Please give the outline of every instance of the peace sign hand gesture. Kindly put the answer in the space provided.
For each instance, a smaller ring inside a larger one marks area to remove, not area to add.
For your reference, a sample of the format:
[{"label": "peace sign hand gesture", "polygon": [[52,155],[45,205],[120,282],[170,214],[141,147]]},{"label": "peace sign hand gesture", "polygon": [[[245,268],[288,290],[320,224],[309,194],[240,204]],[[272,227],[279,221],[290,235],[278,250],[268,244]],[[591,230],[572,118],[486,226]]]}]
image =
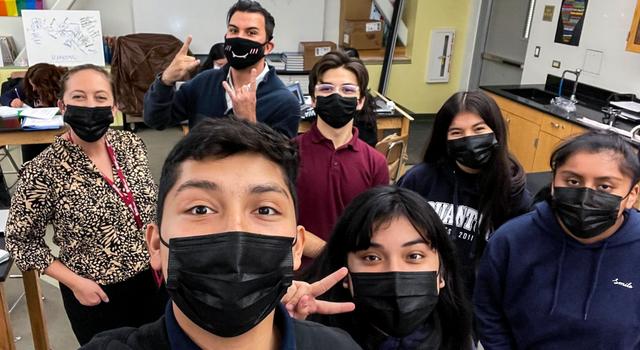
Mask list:
[{"label": "peace sign hand gesture", "polygon": [[327,292],[336,284],[342,281],[348,273],[347,268],[343,267],[336,271],[321,280],[311,284],[299,281],[294,281],[281,301],[285,306],[290,315],[297,319],[304,319],[309,315],[315,313],[329,315],[350,312],[355,309],[355,304],[350,302],[332,302],[315,299]]},{"label": "peace sign hand gesture", "polygon": [[199,65],[200,61],[194,57],[188,55],[189,47],[193,37],[189,35],[180,49],[170,64],[164,71],[162,74],[161,79],[164,84],[170,86],[174,85],[176,81],[187,80],[189,79],[190,75]]},{"label": "peace sign hand gesture", "polygon": [[238,87],[234,89],[225,81],[221,82],[227,93],[230,97],[233,105],[233,109],[235,116],[255,123],[257,121],[256,112],[257,71],[254,67],[250,73],[250,83],[246,85]]}]

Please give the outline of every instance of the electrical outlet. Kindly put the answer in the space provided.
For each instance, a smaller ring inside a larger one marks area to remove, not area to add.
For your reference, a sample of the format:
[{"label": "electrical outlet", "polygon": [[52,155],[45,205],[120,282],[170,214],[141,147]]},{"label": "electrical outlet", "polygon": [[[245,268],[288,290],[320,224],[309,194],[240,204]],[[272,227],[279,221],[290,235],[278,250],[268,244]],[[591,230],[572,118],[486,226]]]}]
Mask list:
[{"label": "electrical outlet", "polygon": [[534,50],[534,57],[538,58],[540,55],[541,48],[540,46],[536,46]]},{"label": "electrical outlet", "polygon": [[561,67],[561,62],[557,60],[553,60],[552,63],[552,67],[558,69]]}]

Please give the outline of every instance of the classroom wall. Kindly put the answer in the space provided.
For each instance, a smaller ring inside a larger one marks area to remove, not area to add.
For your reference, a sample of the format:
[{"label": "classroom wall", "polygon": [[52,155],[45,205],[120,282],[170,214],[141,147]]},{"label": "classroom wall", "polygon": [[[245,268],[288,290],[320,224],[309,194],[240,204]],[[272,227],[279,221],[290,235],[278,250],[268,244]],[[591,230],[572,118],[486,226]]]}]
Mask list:
[{"label": "classroom wall", "polygon": [[[405,23],[410,30],[409,37],[409,43],[411,63],[405,64],[394,64],[391,70],[387,94],[391,98],[415,113],[426,114],[435,113],[449,96],[458,91],[466,88],[469,77],[469,68],[464,66],[469,64],[473,46],[468,44],[468,40],[475,41],[475,27],[473,23],[477,23],[477,11],[479,7],[474,4],[475,0],[453,0],[441,1],[405,0]],[[456,32],[454,45],[450,79],[448,83],[429,84],[425,83],[430,34],[431,29],[454,28]],[[367,65],[370,76],[370,87],[376,89],[379,81],[382,64]]]},{"label": "classroom wall", "polygon": [[[544,83],[547,74],[560,76],[565,69],[583,68],[587,49],[603,51],[600,74],[583,72],[580,78],[580,82],[622,93],[634,92],[640,98],[640,54],[631,52],[625,51],[626,39],[631,26],[636,0],[589,0],[579,47],[554,43],[555,32],[560,11],[561,0],[546,0],[537,2],[534,15],[534,20],[526,56],[522,80],[522,84],[531,84]],[[555,5],[555,11],[552,23],[541,21],[545,5]],[[551,67],[552,60],[561,60],[561,69]],[[535,46],[541,46],[540,57],[536,58],[533,55]],[[568,76],[573,79],[572,75]]]}]

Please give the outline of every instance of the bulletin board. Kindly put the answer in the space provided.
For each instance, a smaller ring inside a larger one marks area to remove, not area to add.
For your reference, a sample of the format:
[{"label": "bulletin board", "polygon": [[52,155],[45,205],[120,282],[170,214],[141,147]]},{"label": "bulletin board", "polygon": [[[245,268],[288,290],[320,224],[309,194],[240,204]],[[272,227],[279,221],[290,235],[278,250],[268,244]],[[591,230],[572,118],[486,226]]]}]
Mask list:
[{"label": "bulletin board", "polygon": [[99,11],[85,11],[35,10],[23,10],[22,15],[28,61],[30,66],[42,62],[63,66],[72,66],[89,63],[104,66],[104,56],[101,24]]}]

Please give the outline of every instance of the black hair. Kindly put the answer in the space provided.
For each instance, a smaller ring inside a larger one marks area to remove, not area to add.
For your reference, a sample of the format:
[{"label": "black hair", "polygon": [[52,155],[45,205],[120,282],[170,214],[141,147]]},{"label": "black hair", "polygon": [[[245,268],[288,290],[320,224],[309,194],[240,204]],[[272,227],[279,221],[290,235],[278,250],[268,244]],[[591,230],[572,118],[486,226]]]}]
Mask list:
[{"label": "black hair", "polygon": [[175,184],[180,174],[182,163],[188,160],[200,161],[210,159],[222,159],[236,154],[251,153],[264,156],[279,166],[282,171],[294,204],[294,208],[297,208],[297,200],[295,187],[298,170],[298,152],[295,143],[263,123],[253,123],[233,117],[227,118],[209,118],[200,122],[181,140],[172,148],[163,165],[158,191],[157,212],[158,225],[161,224],[164,205],[167,194]]},{"label": "black hair", "polygon": [[348,56],[344,51],[338,50],[336,51],[332,51],[321,57],[319,61],[315,63],[312,69],[309,73],[309,81],[308,90],[311,97],[315,98],[315,86],[321,79],[323,74],[327,71],[332,69],[343,68],[351,72],[356,76],[360,93],[360,97],[365,97],[367,90],[369,79],[368,72],[364,64],[360,59]]},{"label": "black hair", "polygon": [[206,71],[204,70],[212,69],[214,65],[214,61],[216,60],[225,58],[224,49],[224,43],[216,43],[211,47],[208,55],[205,61],[200,65],[199,72]]},{"label": "black hair", "polygon": [[[465,112],[476,114],[481,117],[488,127],[492,129],[498,144],[494,150],[491,161],[482,168],[479,174],[480,180],[480,189],[478,206],[481,218],[477,232],[484,238],[484,234],[493,230],[512,217],[522,213],[513,211],[518,206],[513,203],[512,198],[517,198],[525,189],[525,176],[524,171],[516,159],[509,153],[507,139],[507,129],[499,107],[493,99],[481,91],[471,91],[469,92],[459,92],[451,96],[437,112],[430,140],[424,156],[424,163],[444,163],[455,164],[452,156],[448,154],[447,145],[448,130],[455,116]],[[480,257],[486,243],[484,239],[476,239],[476,258]]]},{"label": "black hair", "polygon": [[[356,197],[346,208],[338,221],[324,250],[306,272],[306,279],[310,282],[317,281],[347,264],[348,253],[364,250],[370,247],[373,233],[396,218],[406,217],[429,245],[438,252],[440,260],[439,274],[445,280],[445,287],[441,290],[436,310],[440,318],[442,326],[442,339],[443,349],[468,349],[471,336],[471,309],[464,290],[459,263],[455,254],[454,247],[441,220],[425,199],[418,194],[410,190],[393,186],[381,186],[369,190]],[[368,334],[361,334],[365,327],[351,314],[318,316],[319,320],[328,325],[344,329],[358,341],[362,343]],[[326,300],[339,302],[352,301],[351,293],[339,283],[321,297]]]},{"label": "black hair", "polygon": [[563,142],[555,149],[550,158],[550,167],[554,173],[561,166],[573,155],[578,152],[596,153],[605,152],[612,152],[618,156],[618,165],[621,173],[627,176],[631,179],[631,186],[635,185],[640,179],[640,161],[636,150],[626,141],[620,136],[611,131],[601,130],[592,130]]},{"label": "black hair", "polygon": [[229,24],[231,18],[235,12],[241,12],[258,13],[262,14],[265,20],[265,28],[267,36],[267,41],[271,41],[273,38],[273,33],[275,25],[275,20],[271,13],[261,6],[259,2],[251,0],[238,0],[229,10],[227,16],[227,24]]}]

